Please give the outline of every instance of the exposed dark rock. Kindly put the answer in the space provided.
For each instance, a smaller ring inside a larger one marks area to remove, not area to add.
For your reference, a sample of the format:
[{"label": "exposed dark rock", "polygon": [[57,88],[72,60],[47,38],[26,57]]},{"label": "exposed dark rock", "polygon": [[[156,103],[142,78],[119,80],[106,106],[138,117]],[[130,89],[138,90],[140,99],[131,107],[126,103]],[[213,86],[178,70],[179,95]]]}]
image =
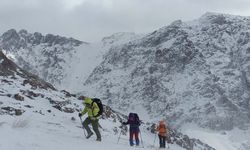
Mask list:
[{"label": "exposed dark rock", "polygon": [[51,104],[61,105],[62,106],[66,106],[67,104],[71,104],[71,102],[69,100],[65,101],[58,101],[50,99],[51,100],[49,100]]},{"label": "exposed dark rock", "polygon": [[72,122],[73,121],[76,121],[75,117],[71,117]]},{"label": "exposed dark rock", "polygon": [[31,85],[33,89],[41,88],[44,89],[50,89],[55,90],[55,89],[51,84],[47,83],[44,81],[43,81],[37,77],[36,77],[32,79],[27,79],[23,81],[23,85],[25,86],[27,84]]},{"label": "exposed dark rock", "polygon": [[39,110],[39,112],[38,110],[34,111],[32,111],[41,115],[46,115],[41,111],[43,110]]},{"label": "exposed dark rock", "polygon": [[[15,75],[14,74],[18,75],[26,79],[26,80],[23,81],[23,85],[30,84],[34,89],[38,88],[49,89],[55,90],[55,88],[50,84],[42,80],[37,76],[31,74],[26,71],[23,70],[19,67],[13,62],[6,57],[2,52],[1,50],[0,53],[0,60],[2,60],[2,63],[0,63],[0,76],[13,76],[11,77],[15,78]],[[9,82],[7,81],[2,81],[5,82]]]},{"label": "exposed dark rock", "polygon": [[65,90],[60,91],[65,94],[66,97],[76,97],[76,94],[72,94],[69,92]]},{"label": "exposed dark rock", "polygon": [[10,85],[13,84],[13,81],[9,81],[5,79],[2,79],[1,81],[2,83],[6,83]]},{"label": "exposed dark rock", "polygon": [[74,108],[64,107],[62,111],[63,111],[67,113],[74,113],[75,112]]},{"label": "exposed dark rock", "polygon": [[25,107],[30,108],[35,108],[33,106],[29,105],[24,105]]},{"label": "exposed dark rock", "polygon": [[7,59],[7,57],[3,54],[1,50],[0,51],[0,59],[2,62],[0,64],[0,76],[5,76],[14,75],[14,71],[15,73],[17,68],[18,68],[15,63],[14,64],[11,60]]},{"label": "exposed dark rock", "polygon": [[65,101],[56,101],[51,99],[49,100],[52,105],[52,107],[53,107],[61,111],[63,111],[69,113],[73,113],[75,110],[73,108],[65,107],[69,104],[71,104],[71,102],[69,100]]},{"label": "exposed dark rock", "polygon": [[18,116],[22,115],[25,111],[21,109],[17,109],[12,107],[6,106],[8,107],[1,107],[1,109],[5,111],[3,112],[10,115],[14,115]]},{"label": "exposed dark rock", "polygon": [[62,111],[62,106],[58,105],[54,105],[51,107],[53,107],[61,111]]},{"label": "exposed dark rock", "polygon": [[19,101],[24,101],[24,97],[18,94],[16,94],[15,93],[14,98]]},{"label": "exposed dark rock", "polygon": [[15,115],[18,116],[22,115],[23,111],[24,110],[16,109],[15,111]]},{"label": "exposed dark rock", "polygon": [[39,97],[44,98],[44,95],[40,93],[36,93],[32,91],[26,90],[28,91],[20,90],[21,93],[26,96],[30,98],[31,99],[36,98],[34,97]]}]

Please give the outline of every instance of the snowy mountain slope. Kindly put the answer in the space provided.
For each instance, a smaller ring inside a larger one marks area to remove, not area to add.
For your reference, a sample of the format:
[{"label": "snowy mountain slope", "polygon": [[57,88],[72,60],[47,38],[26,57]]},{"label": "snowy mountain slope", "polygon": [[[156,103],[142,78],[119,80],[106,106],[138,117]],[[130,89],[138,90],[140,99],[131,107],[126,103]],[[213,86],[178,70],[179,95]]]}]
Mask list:
[{"label": "snowy mountain slope", "polygon": [[[33,75],[24,71],[16,65],[10,60],[0,51],[0,79],[1,83],[0,92],[0,149],[19,150],[36,149],[34,150],[46,149],[50,150],[55,149],[77,149],[81,148],[98,149],[101,147],[107,149],[141,149],[140,147],[136,148],[130,148],[128,145],[128,139],[127,128],[120,128],[121,121],[126,119],[126,116],[120,113],[114,111],[110,108],[106,106],[104,115],[100,121],[102,137],[102,142],[100,143],[95,141],[95,137],[88,140],[84,138],[84,132],[81,126],[80,119],[75,119],[75,118],[82,107],[81,101],[77,100],[76,95],[68,93],[67,91],[57,91],[54,87]],[[212,148],[196,139],[191,139],[175,131],[171,131],[171,138],[173,144],[169,144],[170,149],[182,150],[186,147],[185,149],[209,149],[213,150]],[[141,126],[141,131],[142,147],[149,150],[158,148],[158,144],[153,142],[155,136],[149,131],[151,124],[148,123]],[[122,134],[118,144],[117,142],[121,132],[127,135]],[[25,81],[29,79],[33,82]]]},{"label": "snowy mountain slope", "polygon": [[119,32],[103,38],[102,41],[102,45],[103,43],[104,47],[108,47],[109,48],[113,46],[120,45],[125,44],[123,43],[128,43],[128,42],[137,40],[143,37],[145,35],[143,34],[139,34],[139,35],[132,32]]},{"label": "snowy mountain slope", "polygon": [[104,37],[101,42],[94,43],[88,44],[86,47],[85,45],[77,47],[74,55],[72,60],[70,61],[66,61],[71,67],[64,72],[68,75],[61,82],[61,87],[67,87],[67,89],[71,91],[78,92],[82,91],[83,84],[87,79],[97,65],[98,66],[103,60],[103,56],[111,47],[115,47],[122,44],[129,42],[129,41],[138,39],[143,36],[142,35],[138,35],[134,33],[129,33],[123,32],[125,33],[116,33],[110,36]]},{"label": "snowy mountain slope", "polygon": [[248,150],[250,145],[249,138],[250,140],[250,131],[248,130],[241,130],[236,128],[230,131],[221,131],[221,132],[210,130],[204,130],[204,128],[202,128],[202,129],[193,124],[187,124],[182,130],[183,132],[189,136],[195,137],[195,138],[199,139],[204,142],[207,143],[212,146],[216,149],[221,150]]},{"label": "snowy mountain slope", "polygon": [[[15,80],[21,78],[22,80],[22,86],[26,86],[26,84],[28,84],[34,89],[38,88],[55,90],[55,88],[50,84],[46,82],[45,82],[38,77],[32,74],[31,74],[17,66],[15,63],[10,60],[0,51],[0,76],[11,78],[9,82],[8,80],[3,78],[1,81],[4,84],[12,85],[10,84],[15,82],[12,80]],[[6,90],[2,87],[1,86],[2,90],[4,90],[0,92],[4,93],[3,91]]]},{"label": "snowy mountain slope", "polygon": [[153,32],[136,41],[131,41],[127,43],[116,47],[112,47],[108,53],[104,56],[104,60],[92,73],[85,83],[85,87],[84,92],[104,99],[107,103],[113,107],[127,112],[137,110],[138,105],[142,106],[153,120],[157,120],[163,117],[167,119],[171,125],[177,128],[188,122],[193,122],[198,125],[216,130],[230,130],[236,127],[243,129],[248,129],[250,121],[249,103],[250,99],[249,87],[250,83],[250,65],[249,40],[250,18],[244,17],[212,13],[207,13],[197,20],[185,23],[181,21],[176,21],[169,25]]},{"label": "snowy mountain slope", "polygon": [[25,30],[21,30],[18,32],[12,29],[2,34],[4,35],[0,36],[0,48],[4,49],[4,53],[14,61],[20,66],[25,69],[35,74],[59,88],[67,87],[68,90],[73,91],[80,91],[83,85],[78,83],[83,83],[95,67],[101,63],[103,54],[112,46],[121,44],[140,37],[133,33],[117,33],[108,37],[103,38],[101,42],[92,44],[80,41],[72,38],[68,38],[50,34],[44,35],[37,32],[33,33],[29,33]]},{"label": "snowy mountain slope", "polygon": [[20,30],[18,33],[15,29],[11,29],[4,33],[0,38],[0,48],[5,50],[5,54],[13,56],[15,57],[11,59],[14,61],[24,69],[29,71],[34,74],[38,75],[45,80],[57,85],[57,84],[62,82],[66,75],[65,70],[71,66],[67,62],[75,60],[72,57],[76,51],[74,49],[81,45],[87,45],[88,43],[76,40],[72,38],[68,38],[57,36],[50,34],[44,36],[40,33],[36,32],[33,34],[29,33],[25,30]]},{"label": "snowy mountain slope", "polygon": [[[25,150],[29,149],[42,150],[46,149],[49,150],[59,149],[64,150],[73,149],[71,150],[84,149],[93,149],[91,150],[106,149],[115,150],[119,149],[124,150],[133,149],[143,149],[141,148],[131,147],[128,144],[127,139],[122,139],[117,145],[117,136],[111,136],[105,132],[102,143],[96,142],[94,138],[89,139],[85,139],[83,134],[83,130],[79,128],[73,128],[78,124],[71,121],[66,121],[66,119],[56,118],[57,119],[52,118],[53,122],[46,120],[41,119],[39,116],[23,116],[25,117],[13,118],[9,119],[8,122],[3,124],[0,129],[1,131],[1,135],[6,135],[0,143],[0,149],[17,150]],[[184,150],[176,145],[171,145],[169,149],[180,150]],[[149,150],[156,149],[158,148],[150,148],[145,147],[144,149]],[[34,119],[30,120],[29,117],[36,117],[40,119]],[[20,136],[24,137],[26,138],[20,138]]]}]

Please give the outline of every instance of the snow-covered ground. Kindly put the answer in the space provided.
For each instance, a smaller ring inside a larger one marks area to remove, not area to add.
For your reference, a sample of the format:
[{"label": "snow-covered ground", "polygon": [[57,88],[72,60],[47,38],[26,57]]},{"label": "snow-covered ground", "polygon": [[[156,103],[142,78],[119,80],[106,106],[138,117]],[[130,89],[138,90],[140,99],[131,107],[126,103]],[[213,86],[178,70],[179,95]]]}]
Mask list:
[{"label": "snow-covered ground", "polygon": [[[1,107],[10,106],[16,108],[21,108],[26,110],[21,116],[10,115],[4,114],[0,115],[0,149],[9,150],[53,150],[57,149],[64,150],[90,149],[95,150],[106,149],[115,150],[142,149],[142,143],[140,147],[129,147],[128,134],[123,136],[122,134],[118,144],[118,138],[121,132],[114,132],[115,127],[119,126],[120,122],[114,122],[109,119],[101,119],[100,122],[102,129],[100,129],[102,136],[102,142],[95,142],[95,134],[89,139],[85,139],[84,131],[81,127],[81,122],[77,115],[79,113],[68,113],[62,112],[52,107],[48,100],[39,97],[33,100],[27,98],[23,101],[19,102],[12,98],[0,96]],[[182,132],[186,133],[188,136],[196,138],[212,146],[218,150],[245,150],[250,138],[250,132],[236,129],[230,132],[217,133],[212,131],[201,129],[192,124],[191,124],[182,128]],[[147,130],[145,128],[141,128],[143,145],[145,150],[158,149],[158,138]],[[38,90],[35,92],[39,92],[47,96],[60,101],[59,97],[63,99],[63,95],[55,91]],[[21,86],[17,84],[14,86],[9,86],[9,88],[5,88],[5,91],[16,93],[15,86]],[[184,150],[178,146],[170,144],[170,150]],[[81,101],[78,101],[72,98],[74,107],[78,105],[82,108]],[[29,104],[33,108],[24,108]],[[76,118],[76,120],[71,120],[72,116]],[[30,89],[28,85],[26,89]],[[47,111],[51,109],[51,112]]]},{"label": "snow-covered ground", "polygon": [[[0,140],[0,149],[7,150],[57,150],[55,149],[66,150],[91,149],[96,150],[105,149],[114,150],[121,149],[119,150],[137,149],[141,149],[143,145],[144,149],[149,150],[158,148],[158,140],[157,138],[154,144],[154,140],[155,136],[142,128],[142,135],[141,135],[143,143],[140,147],[130,147],[128,141],[128,135],[122,135],[118,144],[119,131],[116,135],[112,130],[114,126],[120,123],[114,123],[108,120],[100,120],[100,124],[103,129],[100,129],[102,136],[102,142],[95,142],[95,134],[89,139],[85,139],[84,131],[81,127],[80,119],[77,117],[77,113],[71,114],[64,113],[59,111],[55,109],[51,109],[48,103],[43,100],[37,100],[28,102],[30,106],[31,104],[35,108],[26,109],[26,112],[20,116],[0,115]],[[183,150],[176,145],[170,145],[170,149],[177,150]],[[4,99],[0,97],[2,102],[9,101],[13,101],[13,99],[9,98]],[[47,112],[46,109],[50,109],[53,111],[51,113]],[[35,110],[40,110],[41,114],[39,113],[34,113]],[[71,120],[71,117],[75,117],[77,119],[75,121]]]},{"label": "snow-covered ground", "polygon": [[[129,147],[128,134],[123,136],[122,134],[118,144],[118,138],[120,134],[120,130],[118,127],[122,124],[118,121],[114,121],[114,118],[104,119],[100,119],[102,141],[100,142],[95,141],[96,138],[94,134],[90,139],[86,139],[84,135],[84,131],[81,126],[81,122],[77,110],[83,108],[82,101],[77,100],[77,98],[70,96],[65,96],[64,92],[55,91],[50,89],[44,90],[46,89],[35,88],[28,84],[23,86],[24,79],[16,74],[15,78],[5,77],[0,76],[0,150],[54,150],[58,149],[63,150],[70,150],[87,149],[98,150],[102,149],[117,150],[139,149],[143,148],[147,150],[156,149],[158,146],[158,139],[154,141],[155,135],[146,130],[145,126],[141,127],[141,146],[137,147]],[[54,104],[59,102],[66,103],[66,108],[71,108],[75,111],[72,113],[67,113],[54,107]],[[170,146],[170,149],[177,150],[184,150],[175,144]],[[25,111],[17,116],[16,111],[12,111],[12,108]],[[18,93],[23,99],[19,100],[14,97]],[[11,109],[7,110],[5,109],[9,106]],[[34,93],[30,95],[26,93]],[[113,131],[117,128],[117,132]]]},{"label": "snow-covered ground", "polygon": [[185,125],[182,129],[182,133],[186,134],[191,137],[199,139],[203,142],[207,143],[208,144],[218,150],[243,150],[250,149],[250,131],[248,130],[243,130],[237,129],[237,128],[231,131],[217,131],[219,132],[209,130],[207,129],[202,129],[198,127],[194,124],[187,124],[189,125]]}]

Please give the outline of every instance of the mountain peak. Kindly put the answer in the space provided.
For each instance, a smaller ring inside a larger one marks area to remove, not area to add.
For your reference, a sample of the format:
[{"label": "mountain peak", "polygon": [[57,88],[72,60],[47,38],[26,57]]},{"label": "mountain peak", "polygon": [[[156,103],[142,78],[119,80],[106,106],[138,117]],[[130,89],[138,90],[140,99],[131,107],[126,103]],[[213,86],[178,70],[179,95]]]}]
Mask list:
[{"label": "mountain peak", "polygon": [[209,16],[223,15],[223,13],[211,12],[207,12],[203,14],[202,17]]},{"label": "mountain peak", "polygon": [[27,35],[28,33],[28,31],[24,29],[22,29],[17,33],[23,35]]},{"label": "mountain peak", "polygon": [[222,25],[227,23],[227,20],[225,14],[216,13],[212,12],[208,12],[206,13],[199,18],[199,20],[203,23],[210,24],[208,23]]},{"label": "mountain peak", "polygon": [[3,41],[14,40],[19,40],[20,39],[19,35],[15,29],[11,29],[2,34],[2,37]]},{"label": "mountain peak", "polygon": [[230,24],[230,23],[244,20],[248,20],[249,18],[250,17],[242,16],[234,15],[221,13],[211,12],[207,12],[201,16],[198,20],[202,23],[209,24],[216,24],[221,25],[226,24]]},{"label": "mountain peak", "polygon": [[8,30],[3,34],[17,34],[17,31],[14,29],[10,29]]},{"label": "mountain peak", "polygon": [[5,49],[9,49],[14,47],[14,49],[18,49],[22,47],[22,48],[26,48],[27,44],[35,45],[44,44],[48,44],[49,46],[56,45],[65,45],[69,44],[75,46],[79,46],[84,43],[84,44],[88,44],[87,43],[73,38],[69,38],[57,35],[50,34],[42,35],[41,33],[37,32],[33,33],[29,33],[27,30],[23,29],[21,29],[18,33],[15,29],[11,29],[7,31],[0,36],[0,41],[1,39],[3,44],[4,43],[2,48]]},{"label": "mountain peak", "polygon": [[133,32],[117,32],[119,33],[115,33],[109,36],[103,38],[102,41],[104,45],[111,45],[115,43],[118,44],[125,43],[129,41],[134,40],[140,37],[142,35],[139,35]]}]

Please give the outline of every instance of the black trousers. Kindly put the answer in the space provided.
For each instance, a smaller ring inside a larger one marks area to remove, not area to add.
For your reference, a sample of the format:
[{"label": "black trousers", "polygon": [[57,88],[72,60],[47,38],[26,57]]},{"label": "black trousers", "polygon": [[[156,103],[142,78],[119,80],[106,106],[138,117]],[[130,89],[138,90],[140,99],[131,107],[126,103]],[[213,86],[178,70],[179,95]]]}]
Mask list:
[{"label": "black trousers", "polygon": [[166,146],[166,136],[164,136],[158,135],[159,139],[160,148],[165,148]]}]

